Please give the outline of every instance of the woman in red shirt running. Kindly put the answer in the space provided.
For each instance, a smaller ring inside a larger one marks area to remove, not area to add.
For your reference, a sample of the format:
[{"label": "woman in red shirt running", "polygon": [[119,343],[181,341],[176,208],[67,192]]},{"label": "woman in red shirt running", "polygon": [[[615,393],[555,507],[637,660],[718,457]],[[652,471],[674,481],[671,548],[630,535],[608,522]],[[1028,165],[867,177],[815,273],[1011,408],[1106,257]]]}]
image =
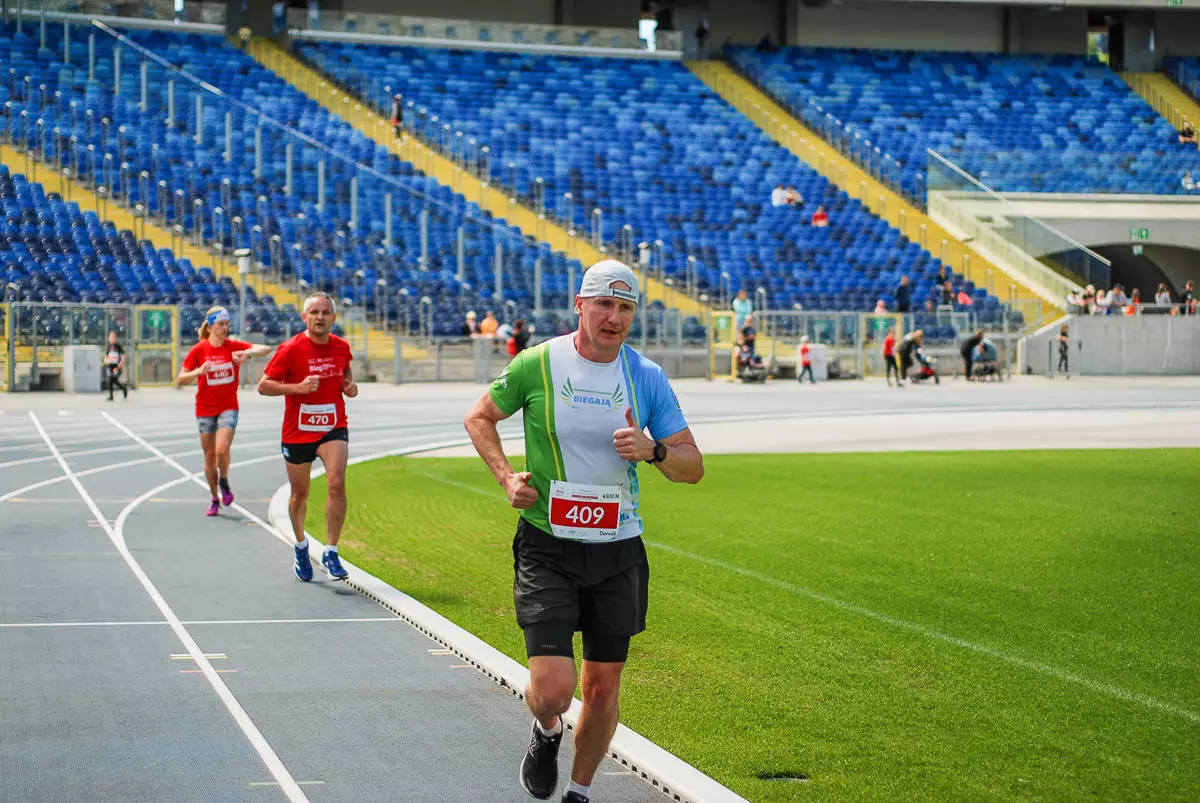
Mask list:
[{"label": "woman in red shirt running", "polygon": [[229,338],[230,316],[226,308],[215,306],[209,309],[204,322],[198,330],[199,341],[187,354],[177,381],[180,386],[197,379],[195,411],[204,458],[205,474],[211,493],[211,502],[205,516],[218,516],[220,505],[230,506],[235,498],[229,484],[230,449],[238,421],[238,388],[240,367],[249,357],[265,355],[271,351],[270,346],[253,344]]}]

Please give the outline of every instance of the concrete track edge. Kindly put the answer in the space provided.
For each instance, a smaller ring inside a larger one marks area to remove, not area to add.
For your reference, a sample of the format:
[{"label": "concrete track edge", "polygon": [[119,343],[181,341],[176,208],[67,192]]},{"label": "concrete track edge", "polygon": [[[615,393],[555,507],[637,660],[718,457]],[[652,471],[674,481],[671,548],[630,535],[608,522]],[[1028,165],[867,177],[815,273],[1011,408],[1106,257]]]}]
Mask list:
[{"label": "concrete track edge", "polygon": [[[522,698],[529,679],[529,669],[419,602],[342,558],[342,563],[350,573],[347,584],[404,620],[422,633],[451,650],[501,686]],[[609,747],[609,756],[669,796],[684,803],[748,803],[743,798],[689,764],[620,723]],[[284,483],[272,496],[267,517],[278,537],[289,544],[293,543],[288,507],[290,487]],[[469,445],[470,440],[462,439],[369,454],[351,459],[349,465],[395,456],[405,456],[438,449]],[[568,728],[574,730],[582,703],[576,698],[563,718]],[[324,545],[307,532],[307,536],[317,548],[309,550],[314,563],[318,563]],[[324,467],[313,470],[313,477],[324,475]],[[522,434],[504,438],[520,439]]]}]

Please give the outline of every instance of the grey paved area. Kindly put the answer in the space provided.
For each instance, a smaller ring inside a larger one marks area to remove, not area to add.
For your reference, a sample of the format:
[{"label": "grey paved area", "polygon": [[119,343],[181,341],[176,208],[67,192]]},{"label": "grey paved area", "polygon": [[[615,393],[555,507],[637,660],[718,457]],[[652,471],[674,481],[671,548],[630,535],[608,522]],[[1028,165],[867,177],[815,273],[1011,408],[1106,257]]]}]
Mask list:
[{"label": "grey paved area", "polygon": [[[284,797],[262,758],[113,542],[122,543],[251,722],[310,800],[527,800],[515,778],[529,723],[524,704],[370,601],[334,582],[297,583],[291,576],[289,549],[253,520],[226,509],[218,519],[204,519],[205,493],[174,468],[123,432],[104,412],[193,472],[202,469],[189,393],[143,391],[112,404],[90,396],[14,395],[0,397],[0,800],[277,800]],[[730,451],[1043,446],[1200,446],[1200,380],[1029,379],[990,387],[953,382],[891,391],[880,382],[833,383],[817,386],[677,382],[681,400],[706,451]],[[462,439],[462,413],[483,388],[472,385],[368,387],[351,406],[352,455]],[[243,393],[242,422],[234,449],[234,487],[247,510],[265,521],[269,496],[286,479],[278,450],[279,402]],[[652,801],[665,798],[609,761],[596,782],[597,800]],[[30,416],[31,410],[111,529],[112,538],[59,466]]]}]

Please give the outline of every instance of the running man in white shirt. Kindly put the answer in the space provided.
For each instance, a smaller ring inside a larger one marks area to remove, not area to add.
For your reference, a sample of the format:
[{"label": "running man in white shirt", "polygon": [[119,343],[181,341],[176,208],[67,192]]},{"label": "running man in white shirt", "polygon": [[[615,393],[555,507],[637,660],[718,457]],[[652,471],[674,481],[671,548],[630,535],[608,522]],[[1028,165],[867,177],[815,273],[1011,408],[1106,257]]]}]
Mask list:
[{"label": "running man in white shirt", "polygon": [[[637,465],[645,460],[674,482],[697,483],[704,474],[703,459],[662,368],[624,344],[640,299],[634,271],[614,260],[604,260],[586,270],[575,305],[580,318],[578,330],[522,351],[468,414],[465,424],[477,451],[507,493],[511,506],[522,511],[514,541],[515,571],[514,594],[518,624],[524,629],[531,679],[525,698],[535,719],[520,774],[523,787],[533,798],[550,799],[558,784],[557,755],[563,729],[561,715],[568,709],[576,690],[573,633],[583,632],[582,710],[575,737],[575,754],[570,783],[562,799],[570,803],[587,802],[591,783],[617,725],[620,681],[632,636],[644,631],[647,608],[648,568],[638,507]],[[515,471],[504,454],[496,424],[523,410],[527,470]]]}]

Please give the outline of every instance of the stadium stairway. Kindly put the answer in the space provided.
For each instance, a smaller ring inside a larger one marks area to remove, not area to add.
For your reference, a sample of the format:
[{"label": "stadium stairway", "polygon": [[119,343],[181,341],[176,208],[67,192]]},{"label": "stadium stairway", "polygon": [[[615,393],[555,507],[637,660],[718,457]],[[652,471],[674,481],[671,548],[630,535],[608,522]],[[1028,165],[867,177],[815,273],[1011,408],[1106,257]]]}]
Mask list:
[{"label": "stadium stairway", "polygon": [[[516,202],[504,191],[483,183],[469,172],[410,135],[402,145],[393,138],[389,121],[342,90],[334,80],[303,63],[267,39],[257,38],[251,42],[248,52],[265,67],[374,140],[440,183],[476,203],[493,216],[519,228],[525,235],[533,237],[571,258],[578,258],[586,266],[611,256],[600,251],[583,237],[577,236],[548,220],[540,219],[535,211]],[[652,278],[645,281],[644,295],[650,302],[659,301],[685,315],[703,316],[708,309],[695,299],[671,290]]]},{"label": "stadium stairway", "polygon": [[1028,327],[1056,317],[1065,306],[1065,299],[1048,299],[978,254],[913,205],[854,164],[728,64],[720,61],[687,61],[687,66],[712,89],[779,143],[853,197],[859,199],[874,213],[898,229],[904,236],[926,248],[950,267],[991,292],[1004,303],[1014,302],[1024,313]]},{"label": "stadium stairway", "polygon": [[1200,125],[1200,105],[1173,81],[1167,76],[1161,73],[1121,73],[1121,78],[1177,130],[1182,130],[1184,121],[1189,120],[1195,125]]},{"label": "stadium stairway", "polygon": [[[48,192],[57,191],[66,199],[76,202],[83,209],[97,212],[105,220],[111,220],[118,230],[139,231],[138,221],[132,212],[114,202],[103,202],[84,185],[64,176],[45,163],[35,160],[38,169],[27,178],[42,182]],[[177,258],[188,258],[198,267],[211,265],[214,275],[231,277],[237,285],[240,280],[235,260],[218,260],[210,250],[192,245],[188,236],[181,240],[175,239],[170,231],[161,227],[152,217],[144,219],[142,239],[149,240],[156,248],[173,250]],[[370,327],[364,332],[360,323],[343,317],[339,321],[356,354],[361,354],[365,339],[368,359],[390,370],[395,350],[394,334]],[[271,281],[265,275],[256,274],[252,280],[259,292],[272,295],[279,304],[293,303],[299,310],[303,300],[297,293]],[[26,157],[19,151],[7,145],[0,145],[0,160],[13,173],[26,173]],[[405,349],[406,357],[424,357],[423,350]]]}]

